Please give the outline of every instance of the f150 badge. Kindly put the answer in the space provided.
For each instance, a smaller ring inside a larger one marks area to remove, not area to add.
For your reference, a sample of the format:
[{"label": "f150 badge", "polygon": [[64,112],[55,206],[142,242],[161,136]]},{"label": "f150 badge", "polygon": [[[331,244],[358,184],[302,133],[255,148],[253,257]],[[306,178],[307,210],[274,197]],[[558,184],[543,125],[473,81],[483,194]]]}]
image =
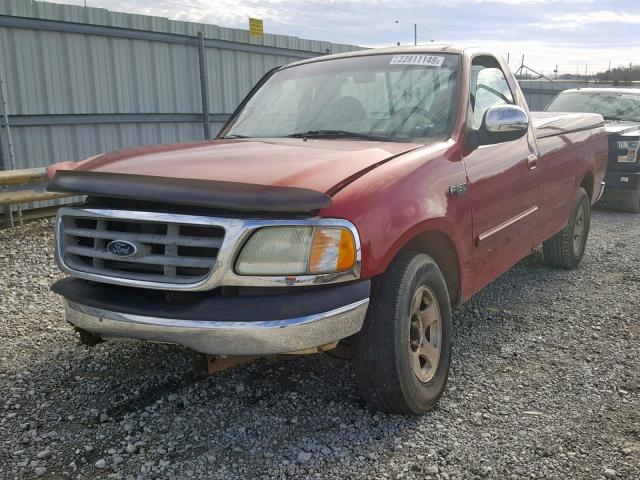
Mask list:
[{"label": "f150 badge", "polygon": [[454,197],[462,197],[466,195],[468,190],[468,186],[467,183],[464,183],[452,186],[451,186],[449,190],[450,194]]},{"label": "f150 badge", "polygon": [[106,247],[107,251],[115,255],[123,257],[130,257],[136,254],[138,250],[137,246],[133,243],[127,241],[121,240],[114,240],[109,242]]}]

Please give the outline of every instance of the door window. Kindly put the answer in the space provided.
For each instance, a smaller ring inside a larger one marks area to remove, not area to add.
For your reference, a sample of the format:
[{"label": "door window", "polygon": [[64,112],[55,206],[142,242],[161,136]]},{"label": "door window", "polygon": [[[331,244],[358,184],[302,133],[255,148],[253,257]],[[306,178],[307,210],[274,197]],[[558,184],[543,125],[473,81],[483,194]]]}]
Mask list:
[{"label": "door window", "polygon": [[480,128],[486,111],[490,108],[496,105],[507,104],[515,104],[514,99],[506,78],[498,63],[494,58],[488,57],[480,57],[475,59],[472,64],[471,75],[471,104],[473,111],[474,128]]}]

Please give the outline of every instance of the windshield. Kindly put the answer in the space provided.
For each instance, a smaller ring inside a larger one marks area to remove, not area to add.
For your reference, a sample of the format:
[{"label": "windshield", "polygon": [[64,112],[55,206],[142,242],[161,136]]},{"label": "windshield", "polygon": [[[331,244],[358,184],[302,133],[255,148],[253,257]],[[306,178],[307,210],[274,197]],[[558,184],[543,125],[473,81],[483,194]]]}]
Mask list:
[{"label": "windshield", "polygon": [[436,54],[373,55],[314,62],[282,69],[269,78],[250,99],[223,134],[226,138],[313,136],[366,138],[385,141],[408,141],[427,137],[446,138],[450,135],[456,117],[459,75],[459,58],[456,54]]},{"label": "windshield", "polygon": [[640,94],[632,93],[627,94],[623,93],[587,92],[571,92],[558,95],[549,105],[546,110],[552,112],[575,112],[596,113],[600,114],[607,119],[640,121]]}]

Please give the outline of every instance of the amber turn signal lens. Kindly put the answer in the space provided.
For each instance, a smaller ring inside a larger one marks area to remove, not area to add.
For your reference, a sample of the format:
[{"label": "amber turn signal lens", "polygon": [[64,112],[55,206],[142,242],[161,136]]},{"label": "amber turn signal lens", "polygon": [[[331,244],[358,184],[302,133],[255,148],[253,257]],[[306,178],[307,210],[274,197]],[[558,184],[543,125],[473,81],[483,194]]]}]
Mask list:
[{"label": "amber turn signal lens", "polygon": [[354,267],[356,260],[356,249],[354,237],[350,230],[345,228],[327,227],[316,227],[314,231],[310,255],[309,266],[309,273],[313,274],[348,271]]}]

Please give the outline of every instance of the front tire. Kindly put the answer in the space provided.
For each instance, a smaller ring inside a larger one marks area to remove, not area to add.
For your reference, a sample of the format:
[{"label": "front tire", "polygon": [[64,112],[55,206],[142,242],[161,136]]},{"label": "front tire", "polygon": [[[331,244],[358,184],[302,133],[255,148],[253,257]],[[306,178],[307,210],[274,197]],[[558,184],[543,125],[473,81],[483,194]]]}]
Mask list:
[{"label": "front tire", "polygon": [[358,387],[362,396],[370,406],[389,413],[420,414],[434,407],[445,388],[450,364],[452,319],[449,295],[442,273],[432,258],[425,254],[413,252],[403,252],[395,259],[384,274],[374,282],[370,304],[364,326],[355,339],[353,361]]},{"label": "front tire", "polygon": [[578,188],[575,197],[573,210],[567,226],[561,231],[543,243],[543,252],[545,261],[548,265],[559,268],[568,269],[576,268],[582,259],[585,251],[588,236],[590,228],[591,210],[591,204],[588,196],[586,192],[583,188]]}]

